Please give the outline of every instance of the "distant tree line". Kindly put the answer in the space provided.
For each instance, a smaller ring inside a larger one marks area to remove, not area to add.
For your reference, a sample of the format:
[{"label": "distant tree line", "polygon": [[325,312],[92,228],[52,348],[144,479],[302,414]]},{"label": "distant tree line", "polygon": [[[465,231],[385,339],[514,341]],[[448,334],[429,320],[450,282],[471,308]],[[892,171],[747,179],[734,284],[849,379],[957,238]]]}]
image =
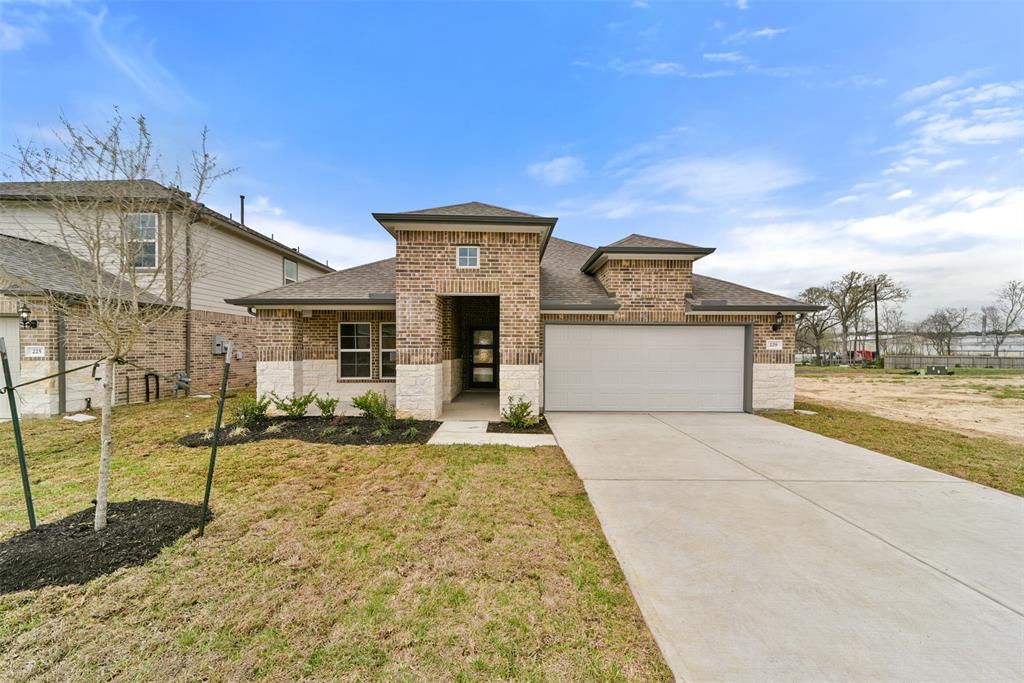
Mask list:
[{"label": "distant tree line", "polygon": [[887,274],[874,274],[852,271],[826,284],[805,289],[799,296],[806,302],[823,306],[823,310],[805,314],[797,323],[797,342],[799,347],[813,352],[820,363],[824,353],[836,353],[845,361],[853,361],[865,340],[873,340],[875,329],[875,312],[878,311],[879,353],[911,353],[924,344],[940,355],[952,355],[955,338],[968,332],[973,325],[980,325],[982,333],[992,342],[994,356],[998,356],[1008,336],[1019,331],[1024,323],[1024,281],[1016,280],[1007,282],[994,292],[992,303],[974,313],[966,307],[940,307],[918,322],[908,322],[900,305],[910,299],[910,291]]}]

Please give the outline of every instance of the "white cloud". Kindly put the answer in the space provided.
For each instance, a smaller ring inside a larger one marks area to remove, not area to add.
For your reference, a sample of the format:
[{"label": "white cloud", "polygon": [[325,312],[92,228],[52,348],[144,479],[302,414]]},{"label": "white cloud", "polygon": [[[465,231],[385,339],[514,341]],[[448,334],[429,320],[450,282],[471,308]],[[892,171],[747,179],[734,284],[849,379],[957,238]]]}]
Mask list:
[{"label": "white cloud", "polygon": [[746,29],[731,34],[725,38],[725,42],[745,42],[752,39],[761,38],[772,39],[789,31],[789,28],[779,28],[766,27],[754,30]]},{"label": "white cloud", "polygon": [[887,272],[910,288],[912,297],[905,306],[909,318],[919,319],[938,306],[961,305],[975,309],[989,300],[991,291],[1003,281],[1020,277],[1020,254],[1024,246],[1019,229],[1020,215],[1024,215],[1024,189],[990,191],[982,198],[976,190],[968,189],[931,197],[895,212],[870,215],[859,219],[794,221],[738,226],[723,235],[715,255],[701,261],[701,272],[772,291],[795,294],[806,287],[825,283],[852,269],[873,273]]},{"label": "white cloud", "polygon": [[107,8],[103,7],[95,16],[82,12],[88,24],[88,37],[93,46],[113,67],[130,80],[151,100],[168,109],[178,109],[184,106],[197,106],[196,102],[178,82],[171,72],[164,67],[154,54],[155,44],[139,35],[129,37],[124,25],[108,20]]},{"label": "white cloud", "polygon": [[704,53],[702,56],[704,60],[714,62],[720,62],[741,63],[747,61],[746,57],[737,52],[719,52],[715,53]]},{"label": "white cloud", "polygon": [[710,210],[731,211],[739,201],[750,211],[756,211],[758,203],[781,191],[807,181],[809,177],[803,170],[782,161],[753,152],[721,157],[673,157],[650,160],[644,158],[650,148],[643,146],[625,155],[619,163],[634,161],[633,165],[618,168],[615,172],[621,184],[615,189],[598,197],[584,197],[563,201],[559,208],[562,216],[585,215],[612,220],[663,213],[693,213]]},{"label": "white cloud", "polygon": [[527,171],[530,176],[544,183],[552,185],[559,185],[571,182],[585,175],[586,169],[584,162],[579,157],[571,156],[564,156],[545,161],[532,163],[527,167]]},{"label": "white cloud", "polygon": [[647,59],[626,61],[614,59],[607,65],[611,70],[627,74],[643,74],[657,76],[674,76],[684,75],[688,72],[681,64],[669,61],[658,61]]},{"label": "white cloud", "polygon": [[846,204],[855,202],[859,201],[863,199],[863,195],[846,195],[838,198],[832,203],[837,204]]},{"label": "white cloud", "polygon": [[45,26],[52,19],[45,7],[37,5],[31,5],[27,8],[9,3],[2,3],[3,9],[0,13],[0,52],[12,52],[20,50],[34,43],[48,43],[50,38]]},{"label": "white cloud", "polygon": [[897,200],[909,198],[913,195],[913,191],[910,189],[903,189],[889,195],[888,199],[893,200]]},{"label": "white cloud", "polygon": [[911,101],[915,101],[927,99],[939,94],[956,86],[963,81],[963,77],[956,76],[940,79],[931,83],[915,87],[903,93],[900,97],[904,100]]},{"label": "white cloud", "polygon": [[390,237],[379,239],[350,235],[331,228],[309,224],[287,216],[287,210],[273,204],[269,198],[260,196],[247,205],[246,225],[291,247],[298,247],[301,252],[318,260],[328,262],[331,267],[340,269],[392,257],[395,253],[395,242]]},{"label": "white cloud", "polygon": [[963,159],[951,159],[936,163],[928,169],[931,172],[940,172],[965,165],[966,161]]}]

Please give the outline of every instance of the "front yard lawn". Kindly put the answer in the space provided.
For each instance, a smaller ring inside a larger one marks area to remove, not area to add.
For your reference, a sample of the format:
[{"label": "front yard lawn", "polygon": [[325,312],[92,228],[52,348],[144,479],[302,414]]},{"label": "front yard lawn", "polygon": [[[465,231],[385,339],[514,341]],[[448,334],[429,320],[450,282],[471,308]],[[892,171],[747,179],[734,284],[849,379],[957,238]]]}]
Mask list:
[{"label": "front yard lawn", "polygon": [[816,411],[816,415],[782,412],[767,412],[762,415],[777,421],[883,453],[890,456],[1018,495],[1024,496],[1024,446],[998,439],[968,436],[945,430],[901,421],[890,420],[865,413],[820,405],[798,402],[795,408]]},{"label": "front yard lawn", "polygon": [[[187,534],[145,565],[125,568],[80,585],[55,586],[0,595],[0,680],[463,680],[667,680],[671,677],[602,533],[583,488],[560,449],[493,446],[345,446],[280,439],[221,447],[211,507],[216,515],[201,540]],[[212,425],[214,402],[183,398],[116,410],[112,500],[167,499],[200,503],[209,451],[177,445],[177,438]],[[24,423],[38,518],[48,523],[89,507],[95,488],[98,423],[77,424],[55,419]],[[0,423],[0,544],[27,527],[10,427]]]}]

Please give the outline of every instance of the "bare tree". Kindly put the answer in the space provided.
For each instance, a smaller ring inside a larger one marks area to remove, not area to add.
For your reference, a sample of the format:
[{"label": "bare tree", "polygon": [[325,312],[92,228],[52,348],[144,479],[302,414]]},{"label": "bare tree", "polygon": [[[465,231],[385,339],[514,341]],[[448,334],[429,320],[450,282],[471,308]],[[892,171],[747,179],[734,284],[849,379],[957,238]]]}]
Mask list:
[{"label": "bare tree", "polygon": [[828,306],[827,292],[822,287],[809,287],[799,294],[799,299],[808,303],[827,306],[823,310],[804,313],[797,322],[797,337],[804,344],[814,349],[817,363],[821,364],[822,343],[828,332],[836,326],[837,322],[833,309]]},{"label": "bare tree", "polygon": [[849,359],[849,343],[851,331],[858,325],[868,306],[873,303],[876,289],[879,302],[903,302],[910,296],[908,290],[898,284],[887,274],[872,275],[852,270],[823,288],[827,294],[826,298],[836,317],[840,335],[841,349],[844,359]]},{"label": "bare tree", "polygon": [[902,308],[895,306],[892,306],[883,308],[880,323],[883,333],[889,337],[883,343],[885,353],[889,353],[900,352],[904,347],[904,337],[907,331],[907,325]]},{"label": "bare tree", "polygon": [[1006,283],[996,292],[996,302],[992,305],[984,307],[982,311],[982,320],[988,334],[992,336],[994,347],[994,355],[998,357],[1002,345],[1009,334],[1018,329],[1024,321],[1024,281],[1014,280]]},{"label": "bare tree", "polygon": [[937,309],[918,325],[918,334],[928,340],[939,355],[952,355],[952,343],[956,334],[969,324],[973,318],[966,307],[947,307]]},{"label": "bare tree", "polygon": [[[198,202],[214,181],[225,174],[217,170],[216,158],[206,151],[207,131],[202,130],[200,151],[193,152],[188,175],[192,194],[180,190],[183,175],[179,167],[170,181],[164,179],[150,132],[143,117],[125,119],[115,108],[114,117],[104,129],[75,125],[62,117],[60,130],[54,131],[58,141],[52,148],[18,143],[13,156],[22,180],[28,183],[24,197],[28,204],[53,218],[38,240],[57,245],[78,258],[68,260],[76,296],[52,291],[43,274],[37,284],[51,307],[92,335],[102,347],[101,433],[94,527],[97,531],[106,527],[110,466],[113,450],[111,419],[114,397],[114,366],[130,354],[148,327],[181,311],[180,305],[196,275],[200,255],[192,239],[193,224],[204,209]],[[167,223],[158,230],[153,216],[166,215]],[[36,226],[22,226],[30,235]]]}]

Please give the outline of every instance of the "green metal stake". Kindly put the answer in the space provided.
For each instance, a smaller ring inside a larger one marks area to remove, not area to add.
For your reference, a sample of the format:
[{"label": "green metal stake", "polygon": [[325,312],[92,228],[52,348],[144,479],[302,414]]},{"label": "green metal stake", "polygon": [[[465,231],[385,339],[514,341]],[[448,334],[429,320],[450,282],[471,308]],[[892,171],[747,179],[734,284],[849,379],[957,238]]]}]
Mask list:
[{"label": "green metal stake", "polygon": [[4,338],[0,338],[0,361],[3,369],[5,384],[5,390],[8,396],[12,424],[21,473],[22,482],[30,526],[33,531],[36,527],[36,522],[25,455],[18,414],[16,399],[6,346]]},{"label": "green metal stake", "polygon": [[213,440],[204,497],[199,525],[198,536],[203,536],[212,486],[220,432],[228,382],[232,351],[232,344],[228,343],[225,350],[225,359],[219,400],[215,425],[213,435]]}]

